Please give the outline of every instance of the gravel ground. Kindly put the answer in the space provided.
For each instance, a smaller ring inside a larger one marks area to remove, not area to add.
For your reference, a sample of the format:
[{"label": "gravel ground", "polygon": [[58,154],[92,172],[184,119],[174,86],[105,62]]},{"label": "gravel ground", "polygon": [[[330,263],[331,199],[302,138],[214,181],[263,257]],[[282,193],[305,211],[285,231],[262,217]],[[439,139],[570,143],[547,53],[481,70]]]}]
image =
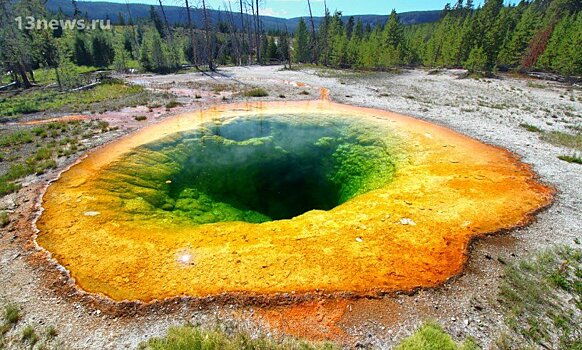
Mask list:
[{"label": "gravel ground", "polygon": [[[132,76],[129,80],[156,90],[172,91],[184,105],[172,113],[202,108],[219,101],[232,102],[246,99],[237,93],[242,89],[258,86],[265,88],[271,96],[257,100],[293,99],[312,99],[318,96],[322,87],[329,89],[331,100],[354,105],[384,109],[409,115],[443,125],[487,143],[504,147],[521,156],[524,162],[532,165],[542,181],[555,186],[558,192],[554,205],[537,216],[537,221],[526,228],[476,241],[473,246],[465,272],[438,288],[420,291],[412,295],[398,295],[371,302],[351,300],[338,326],[347,336],[349,346],[370,345],[376,348],[387,349],[412,332],[423,321],[429,319],[437,320],[458,340],[472,335],[484,348],[490,348],[504,327],[502,315],[497,311],[497,289],[505,263],[528,256],[541,249],[557,244],[575,245],[574,238],[582,239],[582,166],[559,161],[557,157],[572,152],[543,142],[536,133],[526,131],[520,124],[527,123],[548,131],[565,131],[582,125],[582,92],[557,83],[504,77],[500,79],[458,79],[458,71],[445,71],[432,74],[419,70],[391,73],[357,73],[318,69],[285,72],[279,67],[255,67],[251,68],[224,68],[221,75],[205,75],[194,73],[163,76]],[[0,303],[15,302],[24,308],[24,319],[11,334],[17,334],[27,324],[34,325],[38,331],[53,325],[60,334],[47,345],[75,349],[115,349],[134,348],[145,338],[162,335],[170,325],[178,325],[190,322],[210,327],[218,323],[255,333],[278,333],[253,308],[230,305],[195,307],[179,302],[170,309],[159,309],[142,316],[118,317],[92,308],[72,297],[58,293],[53,286],[42,277],[46,267],[30,264],[31,250],[22,248],[25,243],[20,227],[12,224],[0,232]],[[39,178],[27,179],[30,185],[17,194],[5,197],[0,203],[0,208],[10,208],[13,221],[27,221],[36,195],[53,173]],[[15,338],[11,347],[18,348],[18,342]]]}]

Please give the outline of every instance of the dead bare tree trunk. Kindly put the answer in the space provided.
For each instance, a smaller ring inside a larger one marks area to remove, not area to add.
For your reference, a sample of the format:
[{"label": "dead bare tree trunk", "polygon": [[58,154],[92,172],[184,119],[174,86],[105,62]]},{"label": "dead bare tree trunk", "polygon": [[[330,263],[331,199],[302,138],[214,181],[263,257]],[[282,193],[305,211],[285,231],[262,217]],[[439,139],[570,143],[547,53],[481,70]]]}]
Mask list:
[{"label": "dead bare tree trunk", "polygon": [[[256,28],[255,26],[256,22],[254,19],[254,1],[250,0],[251,18],[247,25],[248,31],[249,52],[250,56],[249,64],[254,64],[255,60],[256,38],[255,34]],[[245,10],[248,15],[249,2],[247,2],[245,6]]]},{"label": "dead bare tree trunk", "polygon": [[54,67],[55,74],[56,76],[57,82],[59,89],[59,91],[62,91],[63,89],[62,83],[58,67]]},{"label": "dead bare tree trunk", "polygon": [[[254,38],[253,31],[253,21],[251,20],[246,22],[246,26],[245,30],[247,34],[248,46],[249,58],[248,63],[249,65],[253,64],[253,36]],[[245,7],[245,15],[247,15],[248,17],[249,11],[249,4],[246,0],[244,3]]]},{"label": "dead bare tree trunk", "polygon": [[262,61],[261,48],[260,48],[262,36],[260,19],[259,0],[256,0],[256,24],[257,32],[256,30],[257,40],[257,57],[259,65],[262,65]]},{"label": "dead bare tree trunk", "polygon": [[239,36],[239,32],[236,27],[234,16],[234,12],[232,10],[232,5],[229,1],[228,7],[229,5],[229,10],[227,14],[229,21],[229,30],[232,43],[236,57],[236,61],[239,66],[242,66],[242,51]]},{"label": "dead bare tree trunk", "polygon": [[252,46],[254,49],[255,53],[258,53],[257,46],[257,36],[256,34],[257,30],[256,23],[257,25],[255,9],[254,0],[250,0],[250,4],[252,17],[252,22],[249,26],[249,32],[252,39]]},{"label": "dead bare tree trunk", "polygon": [[285,25],[287,47],[285,49],[287,50],[287,54],[288,68],[290,71],[292,68],[292,59],[291,54],[292,56],[291,46],[292,38],[290,37],[287,25]]},{"label": "dead bare tree trunk", "polygon": [[20,76],[22,80],[22,83],[23,87],[27,89],[32,87],[32,85],[26,73],[26,70],[24,64],[19,59],[19,61],[17,64],[17,69]]},{"label": "dead bare tree trunk", "polygon": [[172,30],[169,24],[167,16],[163,6],[162,0],[158,0],[162,13],[164,20],[165,25],[169,36],[170,41],[173,41],[173,37]]},{"label": "dead bare tree trunk", "polygon": [[203,8],[204,19],[206,44],[207,54],[207,60],[208,66],[211,71],[215,71],[215,67],[213,61],[213,55],[210,34],[210,27],[207,13],[207,9],[205,4],[205,0],[202,0]]},{"label": "dead bare tree trunk", "polygon": [[317,63],[317,41],[316,36],[315,27],[311,5],[310,0],[307,0],[308,4],[312,33],[312,41],[311,45],[312,49],[312,63],[318,64]]},{"label": "dead bare tree trunk", "polygon": [[185,0],[185,3],[187,11],[188,24],[190,37],[190,41],[192,53],[192,57],[191,58],[194,65],[194,66],[198,67],[197,51],[195,38],[194,33],[190,8],[188,0]]},{"label": "dead bare tree trunk", "polygon": [[[129,4],[127,0],[126,1],[126,7],[128,15],[130,25],[131,25],[133,41],[134,43],[134,48],[137,48],[139,45],[137,38],[134,22],[132,18],[132,17]],[[132,52],[131,54],[133,58],[134,53]]]},{"label": "dead bare tree trunk", "polygon": [[242,65],[242,56],[244,55],[245,47],[245,39],[244,35],[245,29],[245,24],[243,10],[243,1],[241,0],[239,0],[240,10],[241,30],[241,44],[240,42],[241,50],[241,60],[240,65]]},{"label": "dead bare tree trunk", "polygon": [[[6,2],[0,2],[2,6],[2,11],[0,12],[3,16],[0,19],[0,26],[9,28],[11,36],[8,41],[11,39],[13,41],[11,46],[12,48],[9,52],[13,55],[12,60],[16,67],[17,74],[14,76],[20,76],[22,80],[22,86],[27,89],[33,87],[27,75],[27,70],[20,53],[21,52],[18,48],[19,43],[15,28],[14,26],[10,24],[12,20],[9,15],[8,9],[6,6]],[[15,81],[18,83],[18,79]],[[4,50],[6,48],[1,48]]]}]

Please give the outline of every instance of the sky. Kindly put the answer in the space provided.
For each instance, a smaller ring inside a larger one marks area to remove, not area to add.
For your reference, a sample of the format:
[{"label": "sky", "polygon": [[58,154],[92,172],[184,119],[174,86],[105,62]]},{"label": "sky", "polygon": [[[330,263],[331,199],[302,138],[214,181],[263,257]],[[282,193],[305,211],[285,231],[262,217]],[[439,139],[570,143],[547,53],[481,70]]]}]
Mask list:
[{"label": "sky", "polygon": [[[375,14],[388,15],[392,9],[402,12],[426,10],[439,10],[444,8],[445,4],[449,2],[453,3],[457,0],[327,0],[327,6],[332,13],[336,10],[342,11],[344,15]],[[288,18],[306,16],[308,15],[308,11],[307,0],[261,0],[262,4],[261,9],[262,15]],[[231,1],[233,10],[238,11],[239,0],[206,0],[208,7],[215,9],[224,9],[228,8],[228,2]],[[324,0],[311,0],[313,12],[314,16],[321,16],[324,12]],[[181,0],[163,0],[163,4],[182,6],[184,1]],[[157,4],[158,0],[126,0],[130,3],[136,3]],[[99,0],[103,1],[120,2],[125,3],[125,0]],[[191,0],[192,7],[202,0]],[[476,6],[483,2],[481,0],[474,1]],[[90,0],[80,0],[83,1],[92,1]]]}]

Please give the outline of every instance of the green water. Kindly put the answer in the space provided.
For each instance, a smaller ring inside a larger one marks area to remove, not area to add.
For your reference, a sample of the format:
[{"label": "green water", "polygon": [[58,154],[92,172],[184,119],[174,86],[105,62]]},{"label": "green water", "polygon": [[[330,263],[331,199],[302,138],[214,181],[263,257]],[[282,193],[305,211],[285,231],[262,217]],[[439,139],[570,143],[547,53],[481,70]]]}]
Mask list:
[{"label": "green water", "polygon": [[196,130],[176,134],[157,142],[139,147],[107,170],[101,185],[121,197],[125,211],[136,214],[147,214],[166,218],[185,219],[196,224],[232,221],[243,221],[255,223],[292,218],[314,209],[329,210],[361,194],[382,186],[391,181],[396,168],[394,139],[388,131],[379,129],[377,125],[368,125],[354,119],[342,117],[310,120],[297,116],[274,116],[270,117],[238,118],[220,123],[209,123]]}]

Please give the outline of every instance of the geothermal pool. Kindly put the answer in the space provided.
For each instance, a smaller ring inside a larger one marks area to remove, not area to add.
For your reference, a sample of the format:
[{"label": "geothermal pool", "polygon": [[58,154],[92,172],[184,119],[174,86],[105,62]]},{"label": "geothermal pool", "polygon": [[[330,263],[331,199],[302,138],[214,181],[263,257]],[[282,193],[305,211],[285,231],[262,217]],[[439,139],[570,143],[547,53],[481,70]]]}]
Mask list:
[{"label": "geothermal pool", "polygon": [[553,190],[536,181],[533,171],[508,151],[482,143],[439,126],[389,112],[341,105],[326,101],[229,105],[178,116],[147,128],[97,150],[61,175],[46,191],[42,203],[44,211],[36,224],[39,230],[37,243],[67,270],[81,289],[117,300],[148,301],[181,296],[204,297],[223,295],[275,296],[288,294],[331,293],[363,295],[435,286],[461,271],[467,257],[468,245],[473,238],[526,224],[535,212],[552,201]]}]

